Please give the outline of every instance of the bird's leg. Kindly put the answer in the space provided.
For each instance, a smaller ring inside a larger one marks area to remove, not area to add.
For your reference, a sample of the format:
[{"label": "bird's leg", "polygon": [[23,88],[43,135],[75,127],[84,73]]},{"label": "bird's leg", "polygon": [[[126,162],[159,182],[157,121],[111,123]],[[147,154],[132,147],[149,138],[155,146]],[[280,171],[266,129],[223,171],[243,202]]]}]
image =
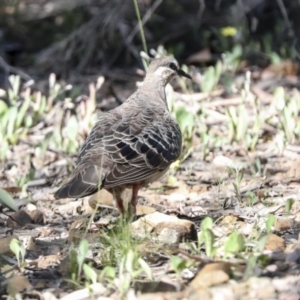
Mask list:
[{"label": "bird's leg", "polygon": [[117,205],[119,209],[119,210],[124,216],[125,210],[122,198],[119,196],[116,198]]},{"label": "bird's leg", "polygon": [[117,206],[120,212],[120,213],[124,215],[125,211],[125,210],[122,197],[122,192],[123,190],[119,188],[114,188],[110,189],[107,189],[113,196],[116,201]]},{"label": "bird's leg", "polygon": [[131,210],[134,216],[136,213],[136,208],[138,197],[138,193],[140,186],[140,184],[136,183],[137,184],[133,184],[132,189],[132,193],[131,204],[130,202],[131,206]]}]

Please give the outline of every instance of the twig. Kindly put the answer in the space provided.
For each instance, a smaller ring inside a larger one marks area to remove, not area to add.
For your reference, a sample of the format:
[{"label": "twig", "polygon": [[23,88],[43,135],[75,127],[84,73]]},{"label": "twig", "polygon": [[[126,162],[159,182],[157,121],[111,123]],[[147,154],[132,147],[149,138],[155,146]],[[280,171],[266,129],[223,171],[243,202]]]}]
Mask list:
[{"label": "twig", "polygon": [[286,9],[282,0],[277,0],[278,5],[280,9],[282,15],[284,19],[286,25],[289,30],[291,27],[290,20],[289,22],[288,15]]},{"label": "twig", "polygon": [[29,81],[33,81],[33,80],[29,75],[22,71],[12,66],[10,66],[0,55],[0,66],[6,71],[4,72],[10,73],[14,73],[18,75],[24,80],[28,82]]},{"label": "twig", "polygon": [[222,0],[216,0],[215,4],[214,9],[216,12],[219,12],[220,7]]},{"label": "twig", "polygon": [[142,23],[140,14],[139,9],[137,2],[137,0],[133,0],[136,14],[138,21],[139,28],[142,41],[143,45],[143,48],[146,53],[148,53],[146,42],[145,36],[144,34],[143,25]]},{"label": "twig", "polygon": [[205,2],[204,0],[199,0],[199,4],[200,4],[199,10],[197,16],[200,20],[206,7]]},{"label": "twig", "polygon": [[[154,12],[162,2],[162,0],[156,0],[153,4],[148,10],[144,16],[142,20],[142,25],[144,26],[148,21]],[[137,24],[128,36],[126,40],[126,43],[131,43],[136,34],[138,33],[139,29],[139,24]]]},{"label": "twig", "polygon": [[213,261],[211,258],[207,257],[202,257],[199,255],[195,255],[191,254],[188,252],[184,250],[179,248],[177,251],[177,253],[179,253],[187,257],[196,261],[205,263],[205,264],[210,262],[214,262]]}]

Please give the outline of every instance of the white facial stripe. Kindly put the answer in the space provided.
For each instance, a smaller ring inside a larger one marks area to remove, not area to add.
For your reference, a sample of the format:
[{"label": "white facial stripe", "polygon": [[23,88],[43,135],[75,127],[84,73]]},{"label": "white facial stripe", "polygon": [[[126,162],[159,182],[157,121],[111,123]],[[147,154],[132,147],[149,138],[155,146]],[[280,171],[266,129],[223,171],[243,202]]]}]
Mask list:
[{"label": "white facial stripe", "polygon": [[170,68],[162,66],[161,66],[153,73],[158,77],[165,77],[170,76],[168,75],[173,72],[172,71]]}]

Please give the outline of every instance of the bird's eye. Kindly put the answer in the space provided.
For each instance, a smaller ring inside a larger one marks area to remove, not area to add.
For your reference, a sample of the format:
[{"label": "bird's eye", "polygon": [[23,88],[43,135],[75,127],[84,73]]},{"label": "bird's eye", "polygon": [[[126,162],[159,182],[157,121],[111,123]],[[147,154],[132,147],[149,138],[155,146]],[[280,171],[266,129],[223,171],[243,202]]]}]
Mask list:
[{"label": "bird's eye", "polygon": [[177,66],[174,62],[170,62],[169,64],[169,68],[176,71],[177,70]]}]

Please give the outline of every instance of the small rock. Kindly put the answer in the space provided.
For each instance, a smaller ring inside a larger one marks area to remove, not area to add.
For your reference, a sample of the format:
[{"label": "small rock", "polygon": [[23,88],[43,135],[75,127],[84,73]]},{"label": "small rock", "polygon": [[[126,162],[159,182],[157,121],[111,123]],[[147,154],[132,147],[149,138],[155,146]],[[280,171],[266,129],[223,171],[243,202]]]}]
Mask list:
[{"label": "small rock", "polygon": [[53,294],[50,292],[44,292],[42,295],[44,300],[57,300],[57,299],[54,294]]},{"label": "small rock", "polygon": [[176,244],[184,241],[197,239],[197,234],[194,223],[190,221],[177,218],[178,217],[166,215],[158,212],[153,213],[149,214],[132,223],[131,226],[132,236],[140,238],[146,238],[152,236],[159,241],[163,243],[170,244]]},{"label": "small rock", "polygon": [[238,295],[235,295],[231,287],[232,286],[225,285],[227,286],[218,286],[211,288],[212,299],[215,300],[219,300],[236,299],[241,299],[236,296]]},{"label": "small rock", "polygon": [[155,209],[154,208],[149,206],[141,205],[138,204],[136,207],[136,215],[138,216],[145,215],[155,212]]},{"label": "small rock", "polygon": [[266,243],[265,248],[266,250],[277,251],[284,251],[285,249],[285,244],[284,239],[274,234],[271,234],[268,239]]},{"label": "small rock", "polygon": [[95,194],[94,194],[90,197],[88,201],[91,208],[95,209],[97,204],[111,206],[113,206],[113,195],[104,189],[101,190]]},{"label": "small rock", "polygon": [[286,262],[291,262],[289,263],[295,262],[299,262],[300,260],[300,249],[295,249],[294,251],[288,254],[286,258]]},{"label": "small rock", "polygon": [[158,281],[146,282],[138,281],[134,283],[134,290],[143,293],[149,293],[156,292],[154,293],[163,292],[175,292],[178,290],[177,289],[176,285],[173,285],[169,283],[162,281]]},{"label": "small rock", "polygon": [[[152,293],[148,293],[140,295],[135,299],[138,300],[172,300],[187,299],[185,290],[182,292],[164,292]],[[129,297],[126,299],[134,299]]]},{"label": "small rock", "polygon": [[285,231],[290,229],[293,228],[294,220],[291,218],[277,218],[274,225],[274,229],[277,231]]},{"label": "small rock", "polygon": [[31,218],[33,223],[35,224],[39,224],[41,225],[45,224],[45,217],[44,215],[40,210],[36,209],[34,210],[30,210],[27,212]]},{"label": "small rock", "polygon": [[8,280],[7,291],[9,295],[14,296],[18,293],[19,293],[26,290],[27,291],[31,290],[32,289],[32,285],[31,285],[26,277],[22,275],[13,277]]},{"label": "small rock", "polygon": [[[67,295],[61,298],[61,300],[87,299],[91,299],[90,298],[91,293],[94,296],[99,296],[104,294],[108,291],[107,290],[101,283],[92,283],[94,284],[90,284],[88,288],[84,288],[70,293]],[[93,297],[96,298],[98,297]]]},{"label": "small rock", "polygon": [[10,244],[13,239],[19,239],[15,236],[7,236],[5,237],[0,239],[0,255],[6,255],[13,256],[15,255],[10,248]]},{"label": "small rock", "polygon": [[200,288],[213,286],[216,285],[226,282],[230,279],[231,271],[231,265],[228,263],[224,262],[221,262],[217,263],[212,263],[205,265],[191,282],[190,285],[193,288],[197,290]]},{"label": "small rock", "polygon": [[234,166],[234,161],[231,159],[225,156],[221,155],[217,156],[213,159],[212,164],[216,167],[221,167],[219,168],[225,167],[223,168],[232,167]]},{"label": "small rock", "polygon": [[249,298],[252,299],[276,299],[276,292],[274,287],[270,278],[265,278],[263,277],[259,278],[255,277],[251,277],[248,281],[249,291]]}]

